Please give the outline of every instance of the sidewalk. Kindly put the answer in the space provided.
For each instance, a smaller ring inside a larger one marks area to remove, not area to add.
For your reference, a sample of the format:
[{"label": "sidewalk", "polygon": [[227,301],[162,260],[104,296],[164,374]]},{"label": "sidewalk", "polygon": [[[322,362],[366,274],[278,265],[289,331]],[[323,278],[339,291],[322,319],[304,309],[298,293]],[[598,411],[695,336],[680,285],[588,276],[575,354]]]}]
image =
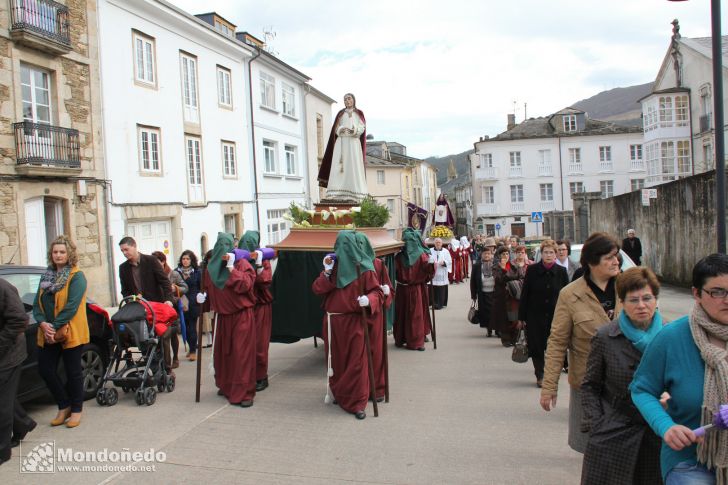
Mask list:
[{"label": "sidewalk", "polygon": [[[87,401],[82,425],[77,429],[53,428],[46,424],[56,413],[50,401],[30,404],[29,411],[40,423],[23,448],[24,453],[42,441],[55,440],[56,447],[95,451],[103,448],[144,452],[151,448],[166,452],[166,462],[154,464],[155,472],[57,472],[53,474],[20,474],[17,448],[11,461],[0,467],[0,484],[43,484],[144,483],[332,484],[336,483],[421,484],[578,484],[582,458],[566,445],[568,394],[567,376],[562,376],[558,407],[548,414],[540,409],[531,363],[514,364],[498,339],[486,339],[482,329],[465,321],[469,300],[468,284],[451,285],[449,307],[437,313],[438,350],[429,343],[423,353],[389,347],[391,402],[380,404],[380,416],[375,418],[370,404],[365,421],[359,421],[336,406],[324,404],[325,366],[322,342],[314,349],[312,339],[289,345],[271,344],[270,388],[257,395],[254,407],[247,409],[228,405],[217,393],[208,370],[209,348],[203,353],[203,379],[201,403],[194,403],[194,363],[183,361],[177,371],[177,388],[172,394],[160,393],[154,406],[136,406],[132,395],[121,394],[118,405],[110,408],[98,406],[95,401]],[[684,290],[665,290],[663,295],[676,308],[666,317],[670,319],[687,310],[689,299]]]}]

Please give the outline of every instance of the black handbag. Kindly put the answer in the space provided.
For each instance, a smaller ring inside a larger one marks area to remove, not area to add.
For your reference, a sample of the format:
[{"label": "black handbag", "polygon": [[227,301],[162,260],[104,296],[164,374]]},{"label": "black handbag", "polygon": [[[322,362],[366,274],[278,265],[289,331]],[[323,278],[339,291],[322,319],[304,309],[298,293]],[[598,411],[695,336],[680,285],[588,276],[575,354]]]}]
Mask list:
[{"label": "black handbag", "polygon": [[479,322],[478,309],[477,300],[472,300],[471,305],[471,306],[468,311],[467,318],[470,323],[474,324],[478,324]]},{"label": "black handbag", "polygon": [[519,363],[524,363],[528,361],[529,355],[525,331],[523,328],[519,329],[517,339],[512,351],[512,361]]},{"label": "black handbag", "polygon": [[510,296],[516,300],[520,300],[522,291],[523,284],[523,280],[519,279],[515,280],[511,280],[506,283],[506,288]]}]

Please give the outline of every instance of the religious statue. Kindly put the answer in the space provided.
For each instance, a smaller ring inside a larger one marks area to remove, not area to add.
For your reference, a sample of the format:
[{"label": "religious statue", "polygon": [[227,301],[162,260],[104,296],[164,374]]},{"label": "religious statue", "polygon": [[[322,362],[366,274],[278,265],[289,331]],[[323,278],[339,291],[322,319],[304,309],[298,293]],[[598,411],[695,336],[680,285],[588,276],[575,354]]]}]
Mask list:
[{"label": "religious statue", "polygon": [[345,108],[339,111],[336,115],[326,149],[318,175],[319,185],[327,188],[325,200],[359,203],[367,194],[367,187],[365,175],[366,139],[366,123],[364,113],[356,107],[356,101],[353,94],[349,93],[344,96]]}]

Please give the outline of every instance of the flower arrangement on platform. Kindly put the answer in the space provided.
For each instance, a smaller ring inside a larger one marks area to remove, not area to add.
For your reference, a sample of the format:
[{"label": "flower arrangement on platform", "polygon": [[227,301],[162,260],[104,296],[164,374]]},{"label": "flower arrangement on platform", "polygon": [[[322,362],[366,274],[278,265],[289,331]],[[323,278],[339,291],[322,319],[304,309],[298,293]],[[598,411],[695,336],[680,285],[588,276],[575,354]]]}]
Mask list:
[{"label": "flower arrangement on platform", "polygon": [[436,225],[431,228],[430,234],[430,238],[453,239],[454,235],[453,231],[448,227],[443,225]]},{"label": "flower arrangement on platform", "polygon": [[379,204],[371,196],[367,196],[359,206],[343,209],[333,206],[318,210],[306,209],[291,201],[288,214],[283,215],[284,219],[289,220],[296,229],[316,228],[335,229],[352,229],[356,227],[383,227],[389,219],[390,215],[387,207]]}]

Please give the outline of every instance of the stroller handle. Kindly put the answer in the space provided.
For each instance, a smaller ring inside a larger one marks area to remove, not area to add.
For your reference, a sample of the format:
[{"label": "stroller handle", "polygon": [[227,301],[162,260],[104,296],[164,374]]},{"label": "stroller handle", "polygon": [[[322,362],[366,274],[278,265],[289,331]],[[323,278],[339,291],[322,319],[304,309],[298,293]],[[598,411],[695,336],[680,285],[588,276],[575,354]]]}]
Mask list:
[{"label": "stroller handle", "polygon": [[153,308],[149,303],[149,301],[145,299],[140,295],[130,295],[123,298],[119,305],[119,310],[128,303],[133,302],[139,302],[148,309],[152,317],[151,327],[153,328],[156,324],[156,315]]}]

